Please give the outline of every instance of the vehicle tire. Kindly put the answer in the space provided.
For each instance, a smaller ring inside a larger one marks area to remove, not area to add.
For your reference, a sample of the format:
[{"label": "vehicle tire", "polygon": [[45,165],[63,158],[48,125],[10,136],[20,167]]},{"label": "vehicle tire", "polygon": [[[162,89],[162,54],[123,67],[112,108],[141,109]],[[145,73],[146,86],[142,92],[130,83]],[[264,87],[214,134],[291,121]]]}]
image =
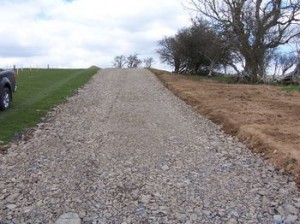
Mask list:
[{"label": "vehicle tire", "polygon": [[5,111],[3,110],[7,110],[10,106],[12,98],[12,96],[11,91],[7,88],[5,87],[3,90],[3,91],[0,96],[0,110]]}]

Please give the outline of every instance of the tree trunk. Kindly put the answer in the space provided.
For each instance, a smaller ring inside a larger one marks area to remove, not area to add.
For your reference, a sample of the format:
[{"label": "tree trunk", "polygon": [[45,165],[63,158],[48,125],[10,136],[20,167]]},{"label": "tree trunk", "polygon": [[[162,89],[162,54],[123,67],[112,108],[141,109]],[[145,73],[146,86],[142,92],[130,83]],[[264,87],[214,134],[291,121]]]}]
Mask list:
[{"label": "tree trunk", "polygon": [[214,60],[210,60],[209,72],[208,77],[211,77],[213,73],[213,69],[215,65],[215,61]]},{"label": "tree trunk", "polygon": [[264,77],[265,69],[264,57],[265,53],[261,50],[257,50],[257,51],[252,50],[251,53],[252,54],[247,54],[247,56],[244,55],[245,61],[245,66],[244,75],[245,81],[253,83],[255,83],[259,81],[259,78],[263,78]]},{"label": "tree trunk", "polygon": [[180,67],[180,61],[179,60],[175,58],[174,61],[174,71],[175,73],[179,73]]},{"label": "tree trunk", "polygon": [[244,81],[253,83],[257,82],[258,78],[258,64],[253,61],[252,59],[248,59],[248,61],[246,57],[245,65],[244,76],[243,74]]}]

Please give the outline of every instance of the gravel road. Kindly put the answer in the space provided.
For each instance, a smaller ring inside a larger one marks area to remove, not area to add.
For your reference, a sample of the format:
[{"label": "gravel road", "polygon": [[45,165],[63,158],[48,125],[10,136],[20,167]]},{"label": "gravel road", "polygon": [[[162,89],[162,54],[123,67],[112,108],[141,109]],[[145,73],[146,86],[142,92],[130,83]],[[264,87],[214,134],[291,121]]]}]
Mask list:
[{"label": "gravel road", "polygon": [[140,69],[131,70],[104,69],[75,95],[49,113],[47,121],[38,125],[31,139],[12,145],[7,154],[0,156],[0,223],[54,223],[58,224],[97,223],[222,223],[300,223],[300,193],[291,177],[284,175],[238,142],[232,137],[224,134],[217,125],[198,115],[188,106],[163,87],[161,83],[149,71]]}]

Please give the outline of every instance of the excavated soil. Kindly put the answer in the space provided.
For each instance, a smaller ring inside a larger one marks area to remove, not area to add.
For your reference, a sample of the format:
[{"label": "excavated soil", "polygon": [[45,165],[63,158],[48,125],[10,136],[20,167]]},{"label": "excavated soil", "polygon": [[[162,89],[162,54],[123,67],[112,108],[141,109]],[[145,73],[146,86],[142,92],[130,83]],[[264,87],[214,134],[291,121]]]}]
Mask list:
[{"label": "excavated soil", "polygon": [[218,124],[222,124],[225,132],[236,136],[256,152],[260,153],[266,158],[276,165],[279,169],[283,169],[294,174],[296,182],[300,185],[300,93],[283,91],[279,87],[266,85],[225,84],[214,80],[200,79],[185,76],[159,72],[155,72],[157,76],[169,89],[186,102],[191,105],[200,113]]}]

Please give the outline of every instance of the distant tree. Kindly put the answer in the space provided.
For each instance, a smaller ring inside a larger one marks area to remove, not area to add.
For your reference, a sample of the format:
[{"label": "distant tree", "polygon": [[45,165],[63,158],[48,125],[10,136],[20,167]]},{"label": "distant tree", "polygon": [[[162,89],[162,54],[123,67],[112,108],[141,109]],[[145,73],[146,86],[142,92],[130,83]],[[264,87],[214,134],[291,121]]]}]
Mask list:
[{"label": "distant tree", "polygon": [[210,76],[214,70],[222,65],[229,65],[232,63],[233,59],[232,53],[233,49],[225,37],[216,27],[212,26],[207,22],[203,20],[198,19],[193,21],[193,26],[179,30],[177,34],[173,37],[166,37],[159,41],[159,48],[157,52],[160,56],[161,61],[175,67],[174,68],[175,72],[194,73],[202,73],[208,71]]},{"label": "distant tree", "polygon": [[190,28],[191,36],[195,43],[193,49],[197,51],[202,57],[198,56],[201,60],[202,64],[206,66],[209,72],[210,77],[215,69],[220,67],[221,65],[226,66],[232,64],[234,50],[226,37],[223,33],[223,31],[218,29],[218,27],[210,24],[206,21],[198,18],[198,19],[193,21],[193,25]]},{"label": "distant tree", "polygon": [[251,82],[255,82],[264,75],[265,69],[265,58],[270,51],[270,49],[274,49],[281,45],[288,43],[294,38],[300,35],[300,22],[299,18],[300,14],[300,5],[299,0],[226,0],[188,0],[194,9],[199,12],[201,16],[208,19],[211,23],[216,24],[224,30],[227,38],[231,43],[240,53],[243,57],[245,62],[244,76]]},{"label": "distant tree", "polygon": [[298,60],[298,55],[292,52],[287,53],[285,52],[275,52],[272,58],[274,70],[274,75],[280,75],[284,76],[288,70],[295,66]]},{"label": "distant tree", "polygon": [[279,58],[280,66],[281,64],[282,75],[285,75],[286,72],[296,64],[298,60],[297,55],[290,53],[292,54],[281,54]]},{"label": "distant tree", "polygon": [[124,55],[120,55],[118,56],[117,56],[114,58],[113,65],[115,68],[123,68],[126,64],[126,57]]},{"label": "distant tree", "polygon": [[134,55],[130,55],[128,56],[126,61],[128,69],[129,68],[137,68],[141,65],[142,61],[138,58],[138,54],[132,54]]},{"label": "distant tree", "polygon": [[195,31],[194,33],[192,29],[193,28],[190,27],[179,30],[176,36],[178,46],[177,47],[179,51],[180,56],[182,63],[182,72],[189,73],[198,73],[206,69],[209,64],[208,60],[203,56],[201,48],[202,48],[203,44],[200,40],[200,36]]},{"label": "distant tree", "polygon": [[159,47],[156,52],[160,55],[160,59],[162,63],[165,63],[173,67],[174,67],[174,72],[179,73],[177,72],[181,72],[184,66],[183,65],[183,61],[182,56],[180,53],[178,40],[174,37],[164,37],[162,40],[158,41],[158,45]]},{"label": "distant tree", "polygon": [[293,72],[292,73],[292,78],[295,83],[298,82],[296,83],[300,84],[300,36],[299,38],[299,42],[298,44],[296,53],[297,57],[295,65],[295,68]]},{"label": "distant tree", "polygon": [[155,60],[151,57],[147,58],[146,58],[142,61],[144,61],[145,68],[151,68],[154,61]]}]

